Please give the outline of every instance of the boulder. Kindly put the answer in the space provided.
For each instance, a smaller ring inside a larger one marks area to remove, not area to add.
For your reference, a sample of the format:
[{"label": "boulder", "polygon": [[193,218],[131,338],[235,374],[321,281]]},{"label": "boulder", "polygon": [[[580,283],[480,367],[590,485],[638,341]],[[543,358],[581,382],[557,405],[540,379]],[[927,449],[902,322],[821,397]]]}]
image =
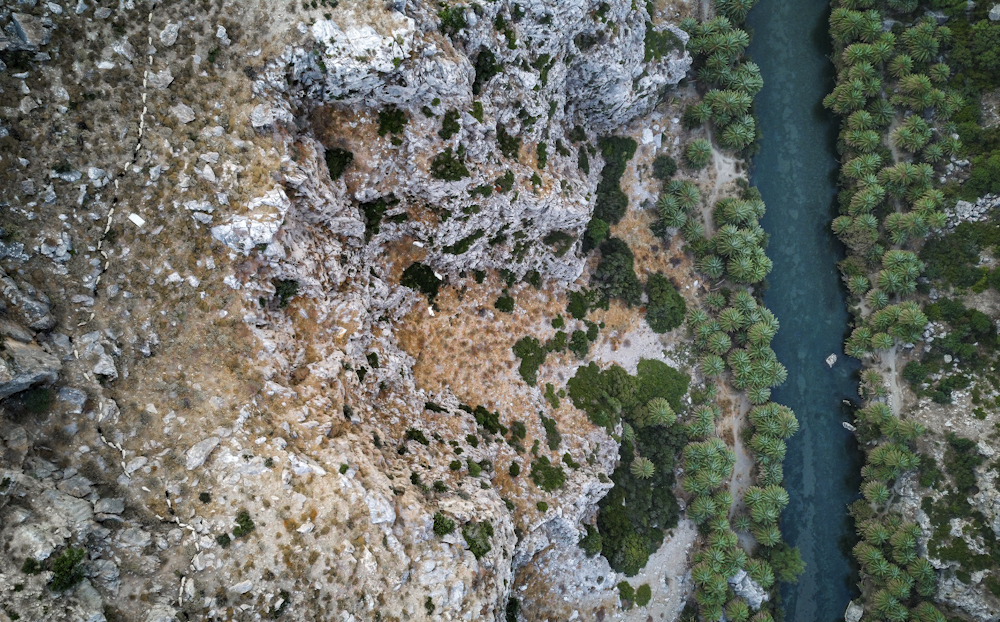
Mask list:
[{"label": "boulder", "polygon": [[763,602],[769,601],[769,596],[767,592],[749,576],[745,570],[741,570],[728,579],[728,583],[732,586],[735,594],[745,599],[748,605],[755,610],[759,610]]},{"label": "boulder", "polygon": [[994,21],[1000,21],[1000,2],[992,6],[988,12],[988,16],[989,20]]},{"label": "boulder", "polygon": [[49,302],[46,297],[29,285],[23,284],[19,286],[14,280],[0,269],[0,299],[23,321],[24,325],[36,331],[49,330],[55,326],[56,321],[50,312]]},{"label": "boulder", "polygon": [[22,44],[21,49],[32,50],[36,50],[40,47],[48,43],[51,36],[51,29],[45,24],[46,20],[32,15],[15,12],[11,14],[11,24],[14,29],[14,33]]},{"label": "boulder", "polygon": [[0,399],[24,390],[36,384],[43,383],[51,384],[56,381],[62,364],[58,358],[49,354],[36,344],[7,340],[0,352]]},{"label": "boulder", "polygon": [[192,470],[201,466],[207,459],[211,453],[219,444],[221,438],[213,436],[205,439],[196,444],[189,449],[186,455],[186,466],[187,470]]},{"label": "boulder", "polygon": [[850,601],[844,615],[845,622],[859,622],[864,614],[864,610],[862,606],[852,601]]}]

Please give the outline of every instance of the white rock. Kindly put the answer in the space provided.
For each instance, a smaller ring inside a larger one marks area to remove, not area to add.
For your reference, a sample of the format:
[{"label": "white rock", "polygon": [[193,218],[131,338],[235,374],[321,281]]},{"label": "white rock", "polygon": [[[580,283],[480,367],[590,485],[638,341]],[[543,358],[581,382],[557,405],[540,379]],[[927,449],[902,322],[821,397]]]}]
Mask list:
[{"label": "white rock", "polygon": [[275,119],[275,115],[271,107],[266,104],[260,104],[255,107],[251,113],[250,118],[251,125],[256,128],[264,127],[273,123]]},{"label": "white rock", "polygon": [[850,601],[844,615],[845,622],[860,622],[864,613],[863,607],[853,601]]},{"label": "white rock", "polygon": [[248,592],[252,589],[253,585],[252,581],[247,580],[232,586],[229,590],[237,594],[244,594]]},{"label": "white rock", "polygon": [[195,115],[193,109],[183,103],[179,103],[169,109],[171,112],[180,123],[187,124],[195,119]]},{"label": "white rock", "polygon": [[206,460],[212,452],[219,444],[221,438],[214,436],[203,440],[191,447],[187,452],[186,466],[187,470],[192,470],[201,466]]},{"label": "white rock", "polygon": [[148,77],[148,84],[154,88],[162,90],[167,88],[172,83],[174,78],[168,66],[159,72],[153,73]]},{"label": "white rock", "polygon": [[161,43],[168,47],[173,45],[175,43],[178,36],[180,24],[178,23],[168,22],[165,28],[160,32],[159,37]]},{"label": "white rock", "polygon": [[988,12],[988,16],[989,20],[994,21],[1000,21],[1000,3],[993,5]]},{"label": "white rock", "polygon": [[837,355],[833,353],[832,352],[825,360],[825,361],[828,366],[828,367],[832,368],[837,361]]}]

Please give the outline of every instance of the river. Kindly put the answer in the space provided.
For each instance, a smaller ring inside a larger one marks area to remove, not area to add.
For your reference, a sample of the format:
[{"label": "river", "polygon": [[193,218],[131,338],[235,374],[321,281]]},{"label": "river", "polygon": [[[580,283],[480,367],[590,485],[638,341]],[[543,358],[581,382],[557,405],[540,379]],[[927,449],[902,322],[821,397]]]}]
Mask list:
[{"label": "river", "polygon": [[[836,122],[820,102],[835,85],[827,27],[829,4],[818,0],[764,0],[752,10],[746,23],[754,35],[748,54],[761,68],[765,85],[755,103],[763,138],[761,150],[753,163],[752,183],[759,188],[768,210],[761,224],[771,237],[767,252],[774,264],[764,301],[780,320],[781,328],[771,345],[789,372],[787,383],[773,391],[772,399],[794,409],[802,430],[789,441],[784,468],[790,503],[783,515],[782,529],[789,544],[799,547],[807,568],[796,584],[783,587],[782,596],[789,622],[832,622],[842,618],[849,599],[856,596],[849,549],[854,539],[845,510],[858,495],[860,456],[853,436],[840,425],[847,419],[841,400],[857,397],[854,375],[859,363],[845,356],[842,348],[848,317],[836,265],[844,253],[828,226],[835,214],[836,174]],[[839,359],[831,370],[823,360],[833,352]]]}]

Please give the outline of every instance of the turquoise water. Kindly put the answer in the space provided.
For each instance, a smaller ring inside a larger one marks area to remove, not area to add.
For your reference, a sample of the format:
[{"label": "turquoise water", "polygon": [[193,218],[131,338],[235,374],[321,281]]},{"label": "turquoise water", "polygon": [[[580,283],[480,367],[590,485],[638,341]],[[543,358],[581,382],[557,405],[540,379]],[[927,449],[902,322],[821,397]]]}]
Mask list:
[{"label": "turquoise water", "polygon": [[[787,620],[797,622],[829,622],[841,620],[849,599],[856,595],[849,556],[852,535],[846,514],[847,505],[857,497],[859,457],[853,436],[840,425],[847,419],[841,400],[856,397],[857,362],[844,356],[842,348],[848,317],[836,267],[843,251],[828,227],[836,211],[833,202],[836,191],[836,122],[820,103],[834,82],[827,28],[829,4],[814,0],[763,0],[751,11],[747,23],[755,35],[748,54],[760,65],[765,85],[755,104],[763,136],[761,153],[753,161],[752,182],[759,188],[768,210],[761,224],[771,237],[768,253],[774,264],[764,301],[782,323],[772,346],[789,373],[787,382],[774,391],[771,398],[792,408],[800,419],[801,431],[789,441],[784,467],[790,503],[783,516],[782,529],[791,545],[799,547],[807,568],[797,584],[782,588]],[[823,360],[833,352],[839,361],[831,370]]]}]

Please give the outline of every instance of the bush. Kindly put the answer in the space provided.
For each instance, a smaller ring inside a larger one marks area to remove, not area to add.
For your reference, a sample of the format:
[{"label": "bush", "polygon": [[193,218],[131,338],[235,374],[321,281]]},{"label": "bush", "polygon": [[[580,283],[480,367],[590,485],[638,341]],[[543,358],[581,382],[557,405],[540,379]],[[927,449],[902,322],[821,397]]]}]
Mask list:
[{"label": "bush", "polygon": [[396,134],[401,133],[408,120],[405,112],[394,106],[379,111],[378,116],[379,125],[378,134],[384,137],[387,133]]},{"label": "bush", "polygon": [[538,167],[540,169],[544,169],[546,165],[547,161],[547,144],[543,142],[538,143],[536,151]]},{"label": "bush", "polygon": [[225,549],[231,544],[231,539],[229,535],[224,533],[216,536],[215,540],[219,546]]},{"label": "bush", "polygon": [[786,583],[796,583],[799,577],[804,571],[806,566],[801,557],[798,547],[792,547],[782,542],[770,548],[768,559],[777,580]]},{"label": "bush", "polygon": [[445,516],[442,512],[438,511],[433,515],[433,532],[440,537],[442,537],[453,532],[455,528],[455,522]]},{"label": "bush", "polygon": [[646,290],[649,302],[647,308],[645,319],[655,333],[664,333],[681,325],[686,315],[686,302],[663,274],[655,273],[649,277],[646,286]]},{"label": "bush", "polygon": [[480,95],[483,86],[492,78],[502,71],[502,65],[497,63],[495,55],[484,45],[480,47],[475,60],[475,75],[472,87],[472,91],[474,95]]},{"label": "bush", "polygon": [[512,313],[515,305],[514,299],[509,295],[503,295],[497,299],[494,305],[495,308],[500,311],[506,313]]},{"label": "bush", "polygon": [[555,419],[546,417],[540,414],[540,416],[546,435],[546,442],[549,449],[555,451],[559,446],[561,442],[561,435],[557,428],[557,425]]},{"label": "bush", "polygon": [[429,446],[429,441],[426,437],[422,431],[414,428],[410,428],[406,430],[406,439],[415,441],[425,446]]},{"label": "bush", "polygon": [[653,177],[664,183],[670,180],[675,174],[678,168],[675,160],[667,154],[661,154],[655,158],[652,164],[652,171]]},{"label": "bush", "polygon": [[609,238],[600,245],[601,259],[591,278],[591,284],[597,289],[601,291],[606,299],[613,298],[619,298],[630,307],[639,303],[641,299],[642,287],[633,269],[634,261],[634,255],[626,243],[617,238]]},{"label": "bush", "polygon": [[541,456],[532,462],[530,476],[534,484],[546,492],[550,492],[562,487],[565,483],[565,473],[561,466],[552,465],[546,456]]},{"label": "bush", "polygon": [[625,170],[628,161],[634,156],[637,146],[633,139],[625,137],[603,137],[598,140],[598,145],[605,161],[605,165],[601,172],[601,179],[598,185],[594,216],[610,224],[617,224],[626,212],[628,204],[628,198],[620,188],[620,180]]},{"label": "bush", "polygon": [[519,151],[521,146],[521,138],[508,134],[504,127],[498,124],[496,127],[498,144],[501,152],[505,157],[518,160]]},{"label": "bush", "polygon": [[453,109],[446,112],[442,121],[442,129],[437,133],[444,141],[449,139],[462,128],[459,122],[460,114],[457,110]]},{"label": "bush", "polygon": [[519,372],[524,381],[530,385],[535,387],[537,380],[537,374],[539,366],[544,363],[547,355],[546,349],[541,344],[535,337],[527,336],[516,342],[512,349],[515,356],[521,359],[519,367]]},{"label": "bush", "polygon": [[588,301],[586,293],[571,291],[569,294],[569,301],[567,307],[567,313],[569,313],[572,318],[579,320],[585,319],[588,309]]},{"label": "bush", "polygon": [[589,351],[589,344],[590,342],[585,331],[581,330],[575,330],[571,336],[568,348],[578,359],[582,359],[586,357]]},{"label": "bush", "polygon": [[202,503],[206,504],[210,502],[211,501],[211,497],[210,493],[206,492],[203,492],[199,493],[199,499]]},{"label": "bush", "polygon": [[580,539],[579,544],[584,550],[589,558],[601,552],[602,548],[602,538],[598,530],[593,525],[585,525],[586,530],[586,534]]},{"label": "bush", "polygon": [[635,604],[641,607],[645,607],[651,600],[651,589],[649,584],[643,584],[635,591]]},{"label": "bush", "polygon": [[237,527],[232,530],[233,537],[238,538],[244,537],[255,530],[255,525],[250,516],[249,512],[243,509],[238,512],[236,519]]},{"label": "bush", "polygon": [[511,477],[515,477],[519,476],[520,472],[520,465],[516,462],[512,462],[509,468],[509,474]]},{"label": "bush", "polygon": [[536,503],[536,507],[539,512],[547,512],[548,508],[548,503],[544,501],[540,501]]},{"label": "bush", "polygon": [[629,603],[628,607],[630,607],[635,597],[635,592],[633,587],[627,581],[621,581],[617,586],[619,593],[620,599]]},{"label": "bush", "polygon": [[451,36],[467,26],[465,15],[466,7],[463,5],[454,7],[447,7],[438,11],[438,16],[441,21],[439,29],[441,33]]},{"label": "bush", "polygon": [[456,154],[450,146],[432,159],[430,169],[431,174],[434,178],[446,181],[458,181],[471,175],[463,162],[464,156],[464,148],[460,146]]},{"label": "bush", "polygon": [[462,526],[462,534],[468,545],[470,550],[478,561],[481,558],[492,549],[488,539],[495,533],[489,520],[479,523],[471,521]]},{"label": "bush", "polygon": [[429,303],[433,304],[442,282],[435,274],[432,268],[419,262],[415,262],[405,269],[401,277],[400,284],[424,293],[427,297]]},{"label": "bush", "polygon": [[325,160],[330,174],[331,180],[336,180],[340,178],[345,170],[353,161],[353,153],[344,149],[334,148],[325,150]]},{"label": "bush", "polygon": [[85,552],[83,548],[76,549],[69,546],[59,557],[55,559],[52,566],[53,576],[49,583],[49,587],[56,592],[64,591],[82,582],[85,577],[85,569],[79,564],[85,558]]}]

